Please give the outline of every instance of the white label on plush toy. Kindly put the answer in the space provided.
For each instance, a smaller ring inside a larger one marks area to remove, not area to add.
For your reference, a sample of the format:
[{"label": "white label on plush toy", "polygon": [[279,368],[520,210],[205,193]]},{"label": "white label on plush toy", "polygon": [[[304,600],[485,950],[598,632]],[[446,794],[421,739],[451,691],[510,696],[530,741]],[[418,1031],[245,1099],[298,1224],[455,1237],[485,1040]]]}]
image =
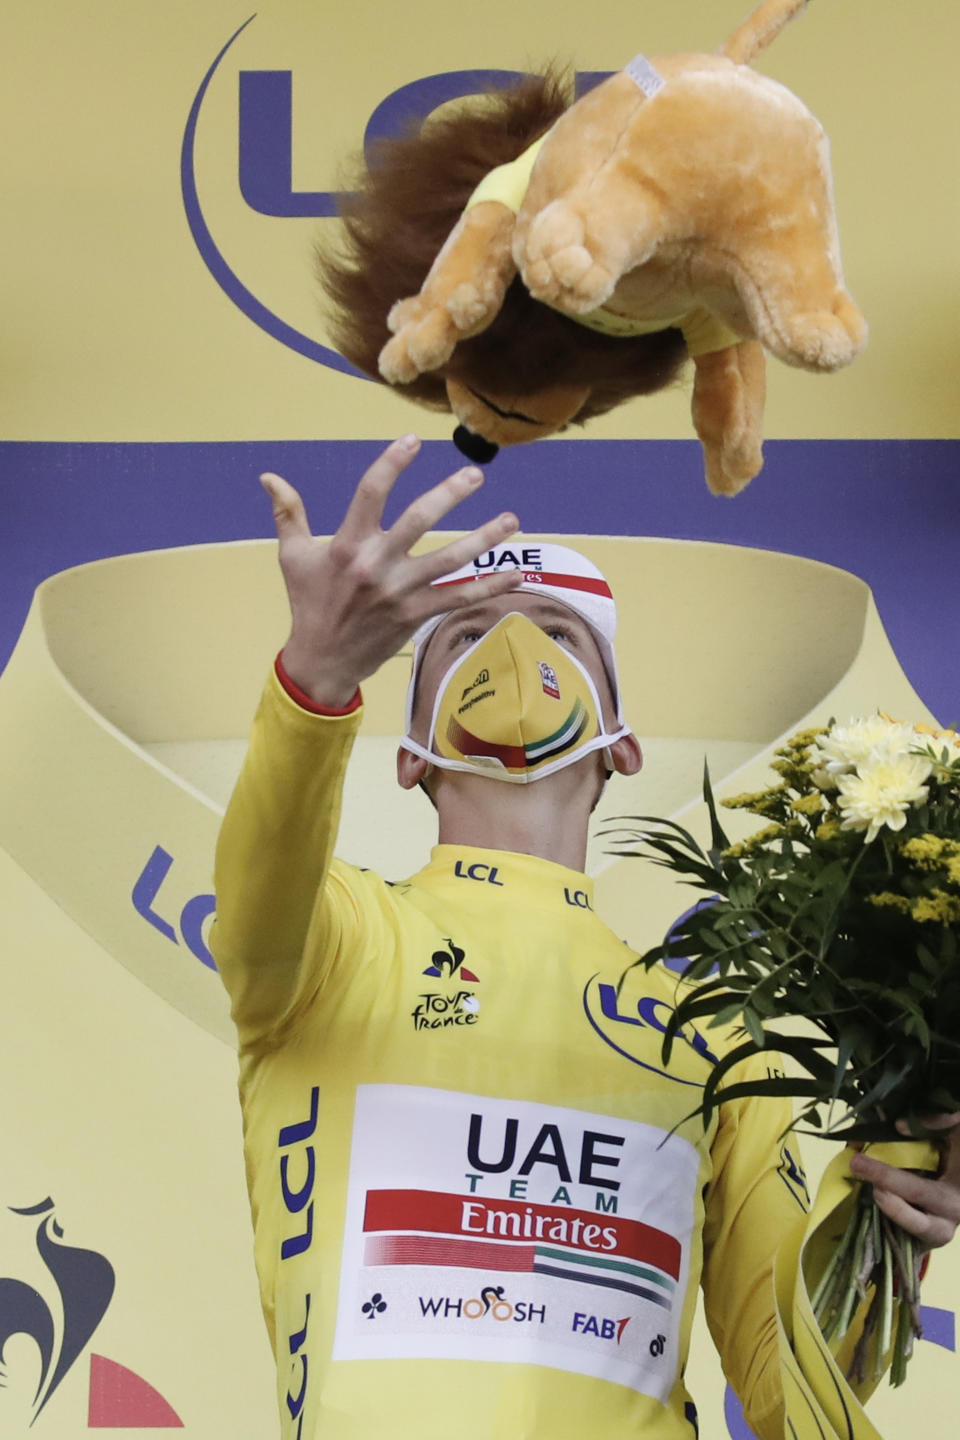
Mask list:
[{"label": "white label on plush toy", "polygon": [[663,87],[666,83],[664,79],[649,61],[642,54],[638,54],[625,66],[625,71],[648,98],[653,98]]}]

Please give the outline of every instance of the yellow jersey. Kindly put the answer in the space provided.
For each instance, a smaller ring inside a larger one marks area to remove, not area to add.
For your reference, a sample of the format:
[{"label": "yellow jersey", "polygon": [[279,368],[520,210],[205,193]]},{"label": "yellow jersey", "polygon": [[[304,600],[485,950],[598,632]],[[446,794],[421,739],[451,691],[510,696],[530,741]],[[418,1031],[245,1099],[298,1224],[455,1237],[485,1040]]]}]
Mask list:
[{"label": "yellow jersey", "polygon": [[301,709],[273,676],[261,701],[244,769],[225,818],[217,852],[217,920],[210,940],[238,1029],[245,1147],[262,1303],[276,1354],[282,1434],[300,1440],[367,1440],[379,1430],[420,1440],[516,1440],[571,1440],[624,1433],[687,1440],[696,1434],[695,1408],[684,1374],[697,1290],[703,1284],[708,1322],[751,1426],[770,1436],[782,1403],[772,1272],[776,1249],[799,1241],[805,1226],[804,1180],[781,1104],[751,1099],[727,1104],[707,1129],[689,1116],[714,1059],[712,1038],[686,1033],[665,1070],[660,1048],[677,981],[667,971],[631,969],[635,957],[595,915],[589,877],[528,855],[441,844],[418,875],[396,884],[333,859],[342,780],[360,714],[326,717]]}]

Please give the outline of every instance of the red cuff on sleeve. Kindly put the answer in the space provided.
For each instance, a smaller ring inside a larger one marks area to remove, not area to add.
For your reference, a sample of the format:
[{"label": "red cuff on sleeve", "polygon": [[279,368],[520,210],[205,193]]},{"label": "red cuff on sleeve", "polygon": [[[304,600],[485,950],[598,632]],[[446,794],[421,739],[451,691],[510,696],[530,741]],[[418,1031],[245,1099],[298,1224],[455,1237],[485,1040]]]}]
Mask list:
[{"label": "red cuff on sleeve", "polygon": [[359,686],[352,699],[346,707],[334,708],[318,704],[289,677],[282,663],[281,652],[277,656],[275,662],[275,672],[281,685],[288,695],[302,708],[311,713],[332,717],[343,716],[353,713],[363,702]]}]

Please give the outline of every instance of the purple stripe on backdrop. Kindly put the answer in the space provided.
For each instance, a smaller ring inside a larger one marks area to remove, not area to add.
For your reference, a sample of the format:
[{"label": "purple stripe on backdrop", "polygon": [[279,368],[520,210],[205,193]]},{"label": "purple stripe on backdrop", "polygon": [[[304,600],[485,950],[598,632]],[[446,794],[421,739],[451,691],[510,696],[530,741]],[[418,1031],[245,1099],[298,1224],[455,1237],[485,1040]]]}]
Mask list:
[{"label": "purple stripe on backdrop", "polygon": [[[517,510],[524,530],[639,535],[720,541],[807,556],[853,571],[870,583],[894,648],[918,693],[943,722],[960,719],[960,659],[956,639],[960,602],[960,512],[957,481],[960,441],[768,441],[765,472],[734,501],[710,497],[703,483],[699,447],[694,441],[578,441],[547,442],[503,452],[489,469],[487,485],[452,517],[451,525],[470,526],[503,507]],[[16,442],[0,443],[0,492],[3,496],[2,561],[0,568],[0,664],[4,663],[19,633],[33,589],[43,578],[68,566],[113,554],[271,534],[269,509],[255,476],[268,467],[286,475],[304,494],[315,531],[335,528],[359,474],[383,446],[369,441],[272,442],[135,444]],[[462,463],[450,442],[428,442],[418,462],[399,484],[388,514]],[[724,620],[721,595],[704,622],[704,642]]]}]

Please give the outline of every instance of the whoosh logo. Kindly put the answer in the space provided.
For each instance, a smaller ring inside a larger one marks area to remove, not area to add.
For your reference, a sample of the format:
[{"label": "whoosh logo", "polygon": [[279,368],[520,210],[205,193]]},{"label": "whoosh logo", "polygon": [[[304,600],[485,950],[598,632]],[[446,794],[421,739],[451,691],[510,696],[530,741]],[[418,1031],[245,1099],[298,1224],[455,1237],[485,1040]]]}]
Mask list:
[{"label": "whoosh logo", "polygon": [[448,1296],[432,1297],[417,1296],[423,1318],[464,1319],[476,1321],[488,1318],[494,1322],[538,1323],[543,1324],[546,1318],[546,1305],[533,1305],[530,1301],[513,1301],[506,1298],[505,1287],[489,1285],[482,1288],[479,1295],[465,1298]]}]

